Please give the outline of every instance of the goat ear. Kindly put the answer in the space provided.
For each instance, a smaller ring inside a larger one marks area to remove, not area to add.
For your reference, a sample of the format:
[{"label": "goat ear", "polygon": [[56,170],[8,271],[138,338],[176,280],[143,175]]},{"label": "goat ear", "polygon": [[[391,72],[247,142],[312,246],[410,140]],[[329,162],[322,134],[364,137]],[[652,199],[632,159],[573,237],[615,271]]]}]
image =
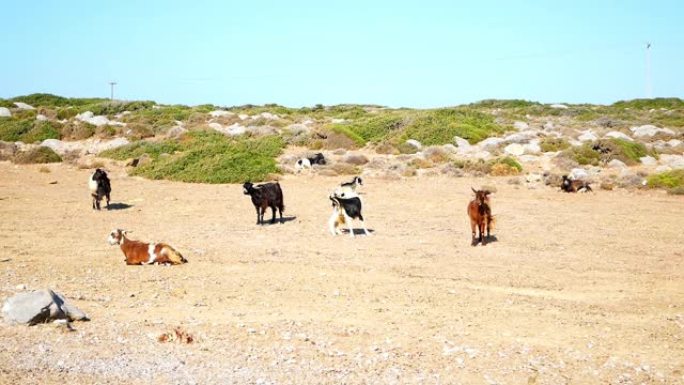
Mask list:
[{"label": "goat ear", "polygon": [[471,186],[471,190],[475,193],[477,194],[477,191],[473,188]]}]

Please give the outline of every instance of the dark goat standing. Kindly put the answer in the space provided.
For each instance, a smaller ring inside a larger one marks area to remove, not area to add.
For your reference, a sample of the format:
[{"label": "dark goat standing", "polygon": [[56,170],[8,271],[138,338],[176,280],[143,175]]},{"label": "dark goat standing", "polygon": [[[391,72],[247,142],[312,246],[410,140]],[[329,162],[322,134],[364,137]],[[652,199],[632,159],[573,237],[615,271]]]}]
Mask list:
[{"label": "dark goat standing", "polygon": [[581,180],[572,180],[566,175],[561,176],[563,179],[560,187],[563,191],[568,192],[577,192],[584,189],[584,192],[593,191],[590,186],[588,182],[585,182]]},{"label": "dark goat standing", "polygon": [[276,208],[278,208],[280,216],[281,223],[283,223],[283,217],[282,213],[284,209],[283,193],[278,182],[255,185],[247,181],[243,186],[244,195],[250,195],[253,203],[257,212],[257,224],[263,224],[263,218],[266,208],[270,207],[272,211],[273,215],[271,223],[275,223],[276,217]]},{"label": "dark goat standing", "polygon": [[[486,244],[486,240],[490,237],[490,231],[493,224],[493,218],[491,213],[491,209],[489,205],[489,195],[491,192],[487,190],[475,190],[471,188],[475,194],[475,199],[469,203],[467,210],[470,219],[472,235],[472,244],[473,246],[477,245],[478,241],[484,246]],[[476,236],[476,225],[479,230],[479,240]],[[486,238],[484,237],[485,227],[486,229]]]},{"label": "dark goat standing", "polygon": [[110,181],[107,174],[104,170],[98,168],[93,174],[89,182],[89,186],[93,200],[92,208],[95,209],[100,210],[100,201],[106,196],[106,206],[108,210],[109,208],[111,188]]},{"label": "dark goat standing", "polygon": [[326,161],[322,153],[318,153],[313,156],[315,157],[307,157],[311,165],[317,164],[322,165],[326,165]]}]

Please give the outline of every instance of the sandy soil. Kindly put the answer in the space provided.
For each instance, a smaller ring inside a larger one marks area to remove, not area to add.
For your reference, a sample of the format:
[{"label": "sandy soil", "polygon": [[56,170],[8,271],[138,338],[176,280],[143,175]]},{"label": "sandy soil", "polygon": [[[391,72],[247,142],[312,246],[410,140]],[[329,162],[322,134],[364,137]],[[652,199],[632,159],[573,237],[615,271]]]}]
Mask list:
[{"label": "sandy soil", "polygon": [[[430,177],[388,181],[369,178],[362,189],[371,237],[331,237],[325,226],[331,211],[327,195],[343,178],[288,176],[281,181],[285,194],[288,223],[256,227],[254,209],[240,186],[184,184],[127,177],[122,169],[112,168],[113,199],[119,209],[99,212],[91,211],[86,182],[90,172],[65,165],[49,165],[50,172],[40,172],[41,166],[17,166],[0,161],[0,300],[26,288],[53,288],[89,314],[93,321],[73,324],[76,331],[68,332],[50,324],[32,327],[0,325],[0,383],[17,384],[171,383],[184,384],[424,383],[431,384],[682,384],[684,375],[684,199],[655,191],[637,192],[618,191],[571,195],[540,186],[534,189],[507,184],[507,178],[481,179]],[[137,240],[170,242],[191,261],[185,266],[125,266],[121,250],[106,243],[107,234],[115,227],[129,229]],[[498,219],[497,242],[472,248],[466,208],[471,188],[485,183],[497,187],[492,203]],[[157,337],[178,327],[195,337],[193,343],[159,342]]]}]

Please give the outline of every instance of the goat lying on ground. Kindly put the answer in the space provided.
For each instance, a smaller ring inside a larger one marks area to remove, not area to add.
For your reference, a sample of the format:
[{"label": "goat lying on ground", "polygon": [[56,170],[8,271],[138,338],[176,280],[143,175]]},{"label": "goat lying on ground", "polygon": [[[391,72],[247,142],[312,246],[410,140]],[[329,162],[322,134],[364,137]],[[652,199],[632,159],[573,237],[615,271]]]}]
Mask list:
[{"label": "goat lying on ground", "polygon": [[344,198],[349,198],[354,197],[358,195],[356,191],[357,186],[363,185],[362,179],[358,176],[355,176],[353,180],[350,182],[343,183],[336,189],[334,194],[339,197]]},{"label": "goat lying on ground", "polygon": [[346,223],[351,237],[355,236],[351,223],[353,219],[359,219],[360,221],[365,235],[370,235],[365,226],[364,220],[361,212],[362,208],[362,202],[359,197],[341,198],[334,193],[329,197],[332,202],[333,212],[329,220],[329,229],[332,235],[341,234],[340,226]]},{"label": "goat lying on ground", "polygon": [[145,243],[128,239],[126,236],[127,232],[125,230],[117,229],[111,232],[108,238],[109,245],[119,245],[125,256],[125,260],[127,265],[162,264],[171,264],[173,265],[187,263],[187,260],[179,253],[169,245],[162,243],[157,244],[151,243]]},{"label": "goat lying on ground", "polygon": [[88,184],[91,195],[93,199],[92,208],[95,209],[100,210],[100,201],[106,196],[106,206],[108,210],[109,208],[111,188],[110,181],[107,174],[104,170],[98,168],[91,176]]},{"label": "goat lying on ground", "polygon": [[563,191],[568,192],[586,192],[593,191],[590,186],[589,183],[581,180],[572,180],[566,175],[561,176],[563,179],[560,187]]},{"label": "goat lying on ground", "polygon": [[306,168],[311,169],[313,165],[317,164],[322,165],[328,164],[327,163],[322,153],[316,153],[313,157],[309,157],[298,159],[295,165],[295,168],[298,172]]},{"label": "goat lying on ground", "polygon": [[272,183],[268,183],[254,186],[251,182],[245,182],[243,186],[243,191],[245,195],[250,195],[255,208],[257,212],[257,224],[263,224],[263,218],[266,208],[270,207],[273,215],[271,223],[275,223],[276,217],[276,208],[278,208],[280,216],[281,223],[283,223],[283,219],[284,203],[282,190],[278,182]]},{"label": "goat lying on ground", "polygon": [[[490,231],[493,227],[494,223],[494,219],[491,213],[491,209],[489,199],[490,191],[486,190],[475,190],[471,188],[475,194],[475,199],[468,204],[467,211],[470,218],[472,237],[472,245],[475,246],[478,242],[478,238],[476,238],[476,226],[479,230],[479,241],[483,246],[486,244],[486,240],[490,237]],[[486,238],[484,237],[485,227],[486,229]]]}]

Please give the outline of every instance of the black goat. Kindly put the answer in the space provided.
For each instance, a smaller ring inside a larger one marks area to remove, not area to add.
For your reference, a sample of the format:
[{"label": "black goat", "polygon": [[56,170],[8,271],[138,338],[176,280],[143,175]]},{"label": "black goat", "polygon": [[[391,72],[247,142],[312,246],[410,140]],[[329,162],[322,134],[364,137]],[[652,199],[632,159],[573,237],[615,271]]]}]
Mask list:
[{"label": "black goat", "polygon": [[313,157],[309,157],[298,159],[295,165],[295,167],[299,172],[305,168],[311,169],[312,165],[318,164],[319,165],[326,165],[327,163],[323,154],[321,153],[316,153]]},{"label": "black goat", "polygon": [[561,176],[563,179],[560,187],[563,191],[568,192],[586,192],[593,191],[590,186],[589,183],[581,180],[572,180],[566,175]]},{"label": "black goat", "polygon": [[282,190],[278,182],[262,184],[256,186],[249,182],[245,182],[243,186],[243,191],[245,195],[250,195],[255,208],[257,212],[257,224],[264,224],[263,218],[266,208],[270,207],[273,215],[271,223],[275,223],[276,217],[276,208],[278,208],[280,216],[281,223],[283,223],[283,219],[284,203]]},{"label": "black goat", "polygon": [[352,219],[357,219],[361,221],[363,231],[366,236],[370,235],[365,226],[364,220],[361,212],[362,208],[362,200],[357,196],[349,198],[342,198],[333,193],[329,198],[332,202],[333,212],[329,220],[329,229],[332,235],[336,235],[341,233],[338,227],[346,223],[351,237],[354,237],[354,232],[351,223]]},{"label": "black goat", "polygon": [[95,209],[100,210],[100,201],[106,197],[106,208],[109,209],[111,189],[110,181],[107,174],[104,170],[98,168],[91,176],[89,182],[89,188],[91,195],[93,199],[92,208]]}]

